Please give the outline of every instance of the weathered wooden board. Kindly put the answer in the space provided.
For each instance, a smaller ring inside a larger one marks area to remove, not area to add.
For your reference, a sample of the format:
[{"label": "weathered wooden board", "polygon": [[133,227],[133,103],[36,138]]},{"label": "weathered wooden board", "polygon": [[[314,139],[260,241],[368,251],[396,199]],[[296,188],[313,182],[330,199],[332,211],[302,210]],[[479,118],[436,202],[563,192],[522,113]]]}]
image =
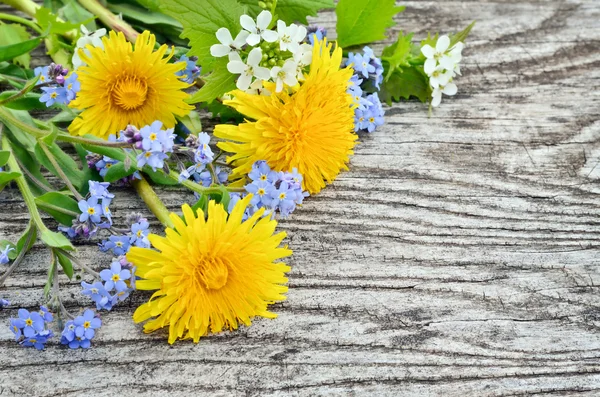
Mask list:
[{"label": "weathered wooden board", "polygon": [[[600,3],[596,0],[409,1],[394,30],[417,31],[415,38],[423,38],[428,30],[457,31],[474,20],[478,21],[464,52],[464,77],[458,80],[459,92],[428,117],[425,105],[406,101],[387,110],[388,124],[373,135],[362,135],[349,171],[280,225],[293,252],[288,301],[275,306],[277,320],[257,320],[251,328],[204,338],[198,345],[184,342],[168,347],[163,334],[143,335],[130,318],[135,307],[147,297],[141,293],[103,317],[105,323],[90,351],[70,351],[54,343],[41,353],[15,345],[6,327],[0,327],[0,395],[41,396],[117,395],[306,396],[326,395],[419,396],[600,395],[600,273],[598,255],[600,241],[600,95]],[[0,292],[17,306],[33,307],[40,302],[48,257],[43,248],[38,246]],[[27,222],[26,209],[15,191],[5,191],[0,197],[0,238],[14,238]],[[144,210],[142,202],[123,189],[115,202],[116,223],[130,210]],[[79,246],[81,257],[95,269],[106,265],[108,259],[91,244]],[[86,304],[76,284],[65,281],[62,293],[69,308]],[[160,195],[174,211],[182,203],[180,190],[161,190]],[[328,11],[315,21],[333,31],[335,15]],[[2,311],[0,323],[5,324],[12,311]]]}]

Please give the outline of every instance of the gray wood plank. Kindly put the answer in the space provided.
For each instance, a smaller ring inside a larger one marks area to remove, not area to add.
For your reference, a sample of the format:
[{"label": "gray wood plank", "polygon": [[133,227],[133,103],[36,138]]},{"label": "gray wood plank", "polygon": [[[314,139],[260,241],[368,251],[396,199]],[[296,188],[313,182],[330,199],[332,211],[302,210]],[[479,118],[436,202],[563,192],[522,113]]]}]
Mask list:
[{"label": "gray wood plank", "polygon": [[[415,31],[419,39],[429,30],[456,31],[474,20],[479,21],[464,50],[464,76],[458,81],[459,95],[443,102],[430,118],[424,105],[412,101],[398,104],[387,110],[387,124],[373,135],[362,135],[349,171],[279,225],[290,234],[287,242],[294,251],[287,302],[273,306],[277,320],[257,319],[252,327],[203,338],[197,346],[184,341],[168,347],[164,333],[144,335],[131,319],[132,312],[148,295],[140,293],[102,318],[105,322],[90,351],[71,351],[53,343],[43,353],[21,348],[12,342],[9,329],[0,326],[0,395],[71,396],[153,395],[274,396],[354,395],[391,396],[511,396],[515,395],[600,396],[600,271],[598,267],[600,196],[600,118],[600,3],[594,0],[483,1],[410,1],[393,31]],[[34,307],[41,299],[48,256],[42,246],[37,247],[0,292],[17,306]],[[1,195],[0,238],[15,238],[28,219],[17,191],[4,191]],[[130,191],[120,189],[113,210],[117,224],[130,211],[144,211],[143,203]],[[106,265],[110,257],[99,254],[93,242],[79,245],[80,257],[96,270]],[[74,309],[86,304],[76,283],[63,279],[62,294],[68,307]],[[182,202],[181,190],[165,189],[158,192],[170,209],[176,210]],[[326,11],[313,21],[334,31],[335,14]],[[1,311],[0,324],[5,324],[12,311]],[[48,62],[39,52],[35,65]]]}]

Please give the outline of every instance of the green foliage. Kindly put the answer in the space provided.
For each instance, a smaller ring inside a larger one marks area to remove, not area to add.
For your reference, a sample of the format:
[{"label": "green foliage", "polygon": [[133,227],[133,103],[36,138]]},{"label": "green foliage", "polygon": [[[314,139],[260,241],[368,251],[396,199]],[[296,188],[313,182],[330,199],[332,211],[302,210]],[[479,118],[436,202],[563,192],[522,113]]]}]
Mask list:
[{"label": "green foliage", "polygon": [[57,192],[48,192],[35,199],[35,202],[38,208],[46,212],[54,218],[59,223],[68,226],[72,226],[72,220],[79,215],[78,203],[72,198],[64,194]]},{"label": "green foliage", "polygon": [[393,71],[394,70],[400,67],[405,67],[410,66],[408,62],[411,55],[413,34],[411,33],[405,36],[400,31],[397,41],[384,49],[381,57],[382,61],[386,61],[388,65],[385,78],[388,79]]},{"label": "green foliage", "polygon": [[380,93],[381,99],[391,105],[391,101],[400,101],[401,98],[408,99],[414,96],[424,103],[429,101],[432,92],[427,75],[423,71],[422,66],[411,66],[404,68],[398,68],[394,70],[386,81],[385,80]]},{"label": "green foliage", "polygon": [[40,234],[40,238],[47,246],[55,248],[59,248],[65,250],[74,250],[74,248],[68,239],[61,233],[53,232],[48,229],[44,229]]},{"label": "green foliage", "polygon": [[75,0],[69,0],[64,2],[65,6],[60,9],[60,13],[65,17],[63,18],[71,22],[77,24],[77,25],[84,24],[88,30],[93,31],[97,29],[94,19],[96,17],[84,8]]},{"label": "green foliage", "polygon": [[[16,61],[15,57],[16,58],[25,54],[25,55],[29,56],[29,52],[34,49],[39,45],[41,41],[40,37],[36,38],[8,45],[0,46],[0,62],[11,60]],[[25,67],[29,67],[29,58],[23,61]]]},{"label": "green foliage", "polygon": [[212,113],[212,118],[220,118],[220,121],[225,123],[231,121],[238,123],[243,122],[244,116],[231,107],[227,106],[216,100],[208,103],[205,106],[208,111]]},{"label": "green foliage", "polygon": [[190,132],[196,134],[202,131],[202,125],[200,117],[197,111],[191,111],[189,114],[183,117],[177,117],[178,121],[182,123]]},{"label": "green foliage", "polygon": [[172,186],[179,185],[178,181],[172,179],[163,172],[159,170],[153,171],[151,167],[147,166],[143,167],[143,172],[155,183],[161,185]]},{"label": "green foliage", "polygon": [[[26,175],[26,179],[30,188],[34,195],[41,195],[46,191],[39,186],[44,186],[49,189],[50,185],[40,171],[40,163],[24,148],[17,144],[13,144],[12,147],[13,154],[16,158],[22,168],[27,171]],[[13,142],[12,138],[9,139]]]},{"label": "green foliage", "polygon": [[109,168],[104,176],[104,181],[110,182],[114,182],[126,177],[134,173],[136,169],[126,170],[123,162],[118,163],[113,165]]},{"label": "green foliage", "polygon": [[0,150],[0,167],[2,167],[6,165],[10,156],[10,151],[6,150]]},{"label": "green foliage", "polygon": [[[43,110],[47,108],[39,99],[41,95],[37,93],[29,93],[17,99],[4,104],[2,105],[8,108],[19,110]],[[0,102],[5,99],[17,93],[19,91],[5,91],[0,94]]]},{"label": "green foliage", "polygon": [[472,23],[463,30],[451,36],[450,37],[451,41],[450,43],[450,47],[454,46],[456,43],[461,42],[465,42],[472,29],[475,25],[476,21],[473,21]]},{"label": "green foliage", "polygon": [[393,16],[404,10],[405,7],[397,7],[394,0],[340,0],[336,6],[337,22],[336,28],[338,36],[338,44],[344,48],[384,39],[386,29],[393,25]]},{"label": "green foliage", "polygon": [[198,56],[198,63],[202,65],[204,72],[212,71],[215,66],[215,59],[210,53],[210,47],[218,42],[215,34],[218,29],[222,27],[228,28],[234,37],[241,29],[239,18],[244,12],[244,7],[235,0],[204,0],[200,2],[192,0],[163,0],[160,7],[163,12],[179,21],[183,27],[182,37],[189,39],[191,50],[188,54]]},{"label": "green foliage", "polygon": [[[79,168],[76,162],[57,145],[55,143],[47,145],[48,149],[56,161],[61,170],[78,190],[82,188],[87,182],[83,173]],[[36,143],[35,148],[35,157],[46,169],[59,178],[60,175],[46,154],[41,147],[39,143]]]},{"label": "green foliage", "polygon": [[60,264],[66,276],[70,279],[72,279],[74,271],[73,270],[73,266],[71,260],[59,250],[53,250],[55,254],[59,264]]},{"label": "green foliage", "polygon": [[17,252],[20,253],[23,249],[26,252],[30,250],[34,244],[36,240],[37,236],[37,230],[34,224],[30,221],[26,229],[23,233],[19,239],[17,243]]},{"label": "green foliage", "polygon": [[205,79],[205,85],[198,91],[189,98],[188,102],[192,104],[202,102],[209,102],[222,95],[236,88],[235,80],[235,76],[228,71],[226,67],[228,61],[227,58],[221,58],[218,62],[218,67],[209,75]]},{"label": "green foliage", "polygon": [[72,30],[75,30],[79,28],[78,24],[68,22],[60,21],[57,15],[53,14],[49,8],[41,7],[36,10],[35,18],[38,24],[46,34],[64,34]]},{"label": "green foliage", "polygon": [[[276,10],[275,12],[278,19],[285,21],[288,24],[296,22],[307,24],[307,16],[316,16],[318,11],[322,9],[333,8],[335,7],[333,0],[278,0]],[[246,5],[248,8],[248,14],[255,17],[262,11],[262,8],[258,6],[258,0],[239,0],[240,3]]]},{"label": "green foliage", "polygon": [[7,247],[13,248],[14,249],[10,251],[6,254],[10,260],[14,260],[18,254],[16,245],[11,242],[7,240],[0,240],[0,250],[4,251]]},{"label": "green foliage", "polygon": [[[0,46],[17,45],[30,39],[30,36],[25,27],[17,24],[0,24]],[[30,61],[30,55],[28,50],[11,58],[2,59],[5,60],[12,60],[12,62],[23,66],[29,69]],[[0,59],[2,56],[2,50],[0,47]]]},{"label": "green foliage", "polygon": [[143,23],[145,25],[169,25],[179,29],[183,26],[175,19],[169,16],[159,12],[148,11],[142,8],[130,4],[120,3],[115,4],[109,4],[108,7],[113,13],[120,14],[127,19],[129,19]]},{"label": "green foliage", "polygon": [[11,181],[21,176],[22,175],[18,172],[14,172],[2,171],[4,172],[0,172],[0,191],[2,191],[5,186]]}]

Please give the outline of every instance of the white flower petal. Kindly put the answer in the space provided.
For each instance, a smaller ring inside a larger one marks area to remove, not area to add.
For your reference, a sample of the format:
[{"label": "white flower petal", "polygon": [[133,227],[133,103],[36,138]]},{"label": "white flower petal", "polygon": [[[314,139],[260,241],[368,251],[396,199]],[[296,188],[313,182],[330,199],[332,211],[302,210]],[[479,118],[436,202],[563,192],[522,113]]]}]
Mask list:
[{"label": "white flower petal", "polygon": [[227,55],[231,52],[231,48],[225,45],[221,44],[215,44],[211,46],[210,51],[211,55],[215,57],[222,57]]},{"label": "white flower petal", "polygon": [[432,107],[437,107],[441,103],[442,95],[441,91],[438,89],[437,89],[433,91],[432,95],[432,99],[431,103]]},{"label": "white flower petal", "polygon": [[442,35],[444,36],[440,36],[436,44],[436,50],[438,53],[442,53],[446,51],[448,48],[450,44],[450,40],[448,36],[446,35]]},{"label": "white flower petal", "polygon": [[235,74],[241,74],[245,72],[248,66],[241,61],[233,60],[235,61],[231,61],[227,64],[227,68],[230,73]]},{"label": "white flower petal", "polygon": [[276,79],[279,72],[282,68],[278,66],[275,66],[271,69],[270,74],[271,78]]},{"label": "white flower petal", "polygon": [[89,31],[86,26],[82,24],[81,26],[80,24],[80,29],[83,35],[89,35]]},{"label": "white flower petal", "polygon": [[257,20],[256,26],[261,30],[264,30],[268,28],[270,23],[272,19],[272,15],[269,11],[265,10],[258,15]]},{"label": "white flower petal", "polygon": [[302,42],[306,37],[307,33],[307,29],[303,26],[299,26],[297,31],[295,35],[295,40],[298,42]]},{"label": "white flower petal", "polygon": [[235,48],[240,49],[246,44],[246,41],[250,33],[244,30],[243,30],[238,33],[238,34],[232,44]]},{"label": "white flower petal", "polygon": [[457,92],[457,86],[453,83],[448,83],[444,88],[442,91],[444,94],[451,96],[456,94]]},{"label": "white flower petal", "polygon": [[227,28],[221,28],[217,30],[216,35],[216,36],[220,43],[226,46],[230,46],[233,42],[233,39],[230,32]]},{"label": "white flower petal", "polygon": [[424,66],[424,70],[427,75],[430,77],[435,70],[437,65],[436,59],[428,58],[425,62]]},{"label": "white flower petal", "polygon": [[244,91],[248,89],[252,81],[252,76],[245,74],[241,74],[237,81],[236,85],[240,90],[244,90]]},{"label": "white flower petal", "polygon": [[294,74],[286,74],[286,75],[283,80],[285,83],[286,84],[291,87],[292,87],[299,83],[298,82],[297,79]]},{"label": "white flower petal", "polygon": [[299,52],[300,47],[299,43],[296,42],[292,42],[287,45],[288,52],[289,50],[292,54],[296,54],[298,52]]},{"label": "white flower petal", "polygon": [[258,66],[258,65],[262,59],[262,50],[259,48],[256,48],[252,49],[248,56],[247,63],[251,66]]},{"label": "white flower petal", "polygon": [[277,30],[280,37],[282,37],[285,35],[286,31],[286,25],[284,21],[280,20],[278,20],[277,23]]},{"label": "white flower petal", "polygon": [[283,80],[278,78],[276,82],[276,92],[281,92],[283,89]]},{"label": "white flower petal", "polygon": [[429,45],[424,45],[421,49],[422,54],[427,58],[433,58],[435,54],[435,52],[434,48]]},{"label": "white flower petal", "polygon": [[250,33],[246,39],[246,43],[252,46],[253,46],[257,45],[260,41],[260,35],[255,33]]},{"label": "white flower petal", "polygon": [[453,62],[455,61],[450,57],[446,55],[443,55],[439,61],[440,65],[445,69],[449,70],[453,70],[457,62]]},{"label": "white flower petal", "polygon": [[266,41],[272,43],[270,42],[274,42],[278,40],[279,36],[277,33],[277,32],[270,30],[264,30],[262,33],[262,38]]},{"label": "white flower petal", "polygon": [[254,76],[262,80],[268,80],[270,77],[270,70],[264,67],[257,66],[259,67],[253,67],[254,75]]},{"label": "white flower petal", "polygon": [[256,31],[256,24],[254,20],[249,16],[245,14],[241,16],[240,17],[240,25],[245,29],[251,33],[255,33]]}]

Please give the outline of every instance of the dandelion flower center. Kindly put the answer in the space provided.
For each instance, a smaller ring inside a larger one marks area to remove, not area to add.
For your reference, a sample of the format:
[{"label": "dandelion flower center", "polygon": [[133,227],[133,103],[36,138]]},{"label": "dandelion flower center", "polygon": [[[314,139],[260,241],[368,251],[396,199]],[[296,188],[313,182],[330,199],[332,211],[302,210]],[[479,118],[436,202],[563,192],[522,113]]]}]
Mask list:
[{"label": "dandelion flower center", "polygon": [[148,91],[148,87],[145,81],[137,77],[126,77],[116,81],[111,98],[114,104],[125,110],[133,110],[138,108],[144,104],[146,100]]},{"label": "dandelion flower center", "polygon": [[197,281],[202,282],[207,289],[215,290],[219,290],[226,284],[228,276],[228,267],[224,261],[220,258],[210,257],[202,257],[196,265],[194,277],[195,277]]}]

